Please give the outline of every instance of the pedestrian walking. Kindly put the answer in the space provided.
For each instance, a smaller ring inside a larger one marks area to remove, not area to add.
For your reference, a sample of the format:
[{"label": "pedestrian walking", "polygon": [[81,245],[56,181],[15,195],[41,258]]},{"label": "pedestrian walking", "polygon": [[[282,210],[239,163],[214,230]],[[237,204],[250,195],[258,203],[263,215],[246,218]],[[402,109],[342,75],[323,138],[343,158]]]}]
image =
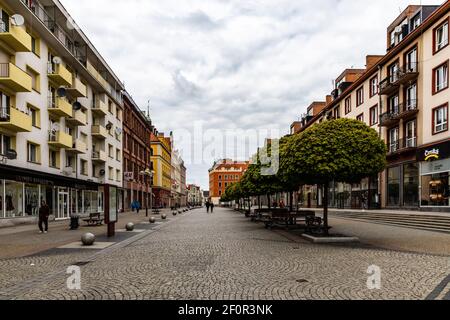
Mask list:
[{"label": "pedestrian walking", "polygon": [[141,205],[139,201],[136,201],[136,206],[137,214],[139,214],[141,207]]},{"label": "pedestrian walking", "polygon": [[[39,209],[39,221],[38,225],[40,230],[41,235],[43,233],[47,234],[48,232],[48,223],[50,212],[49,206],[47,204],[45,200],[43,200]],[[45,226],[45,230],[44,228]]]},{"label": "pedestrian walking", "polygon": [[205,205],[206,205],[207,213],[209,213],[210,207],[210,203],[208,200]]},{"label": "pedestrian walking", "polygon": [[214,204],[212,201],[210,205],[211,213],[213,213],[214,209]]}]

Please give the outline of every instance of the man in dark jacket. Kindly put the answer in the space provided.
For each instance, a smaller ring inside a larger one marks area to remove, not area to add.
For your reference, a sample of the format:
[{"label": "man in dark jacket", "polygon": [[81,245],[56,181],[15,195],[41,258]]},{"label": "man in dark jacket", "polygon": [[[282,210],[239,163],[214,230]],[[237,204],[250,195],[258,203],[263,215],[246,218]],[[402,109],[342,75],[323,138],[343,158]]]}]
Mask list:
[{"label": "man in dark jacket", "polygon": [[[40,233],[45,233],[45,235],[48,231],[48,221],[50,213],[50,209],[45,200],[43,200],[39,209],[39,225]],[[44,231],[43,225],[45,226],[45,230]]]}]

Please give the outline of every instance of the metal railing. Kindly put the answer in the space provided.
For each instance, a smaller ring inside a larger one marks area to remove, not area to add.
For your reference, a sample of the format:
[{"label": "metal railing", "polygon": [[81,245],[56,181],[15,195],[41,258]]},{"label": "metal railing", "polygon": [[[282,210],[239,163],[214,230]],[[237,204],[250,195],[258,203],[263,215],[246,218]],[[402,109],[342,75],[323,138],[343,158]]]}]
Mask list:
[{"label": "metal railing", "polygon": [[401,151],[406,149],[417,148],[417,137],[406,137],[408,138],[399,139],[388,144],[389,153],[393,153]]},{"label": "metal railing", "polygon": [[56,130],[49,130],[48,133],[48,141],[51,142],[57,142],[58,140],[58,132],[60,131]]}]

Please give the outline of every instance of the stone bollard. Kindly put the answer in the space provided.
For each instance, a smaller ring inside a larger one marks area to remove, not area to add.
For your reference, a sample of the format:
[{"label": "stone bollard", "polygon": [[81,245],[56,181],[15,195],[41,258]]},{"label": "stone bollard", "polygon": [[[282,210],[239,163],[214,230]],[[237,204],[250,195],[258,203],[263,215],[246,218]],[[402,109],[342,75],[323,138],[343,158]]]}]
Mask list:
[{"label": "stone bollard", "polygon": [[131,222],[127,224],[126,227],[126,231],[130,232],[134,230],[134,226],[135,227],[133,223],[132,224]]},{"label": "stone bollard", "polygon": [[156,220],[154,217],[151,217],[149,220],[150,223],[153,224],[157,221]]},{"label": "stone bollard", "polygon": [[94,234],[90,233],[87,233],[83,235],[82,234],[81,241],[84,246],[92,246],[95,242],[96,238]]},{"label": "stone bollard", "polygon": [[161,217],[164,221],[165,220],[167,219],[167,215],[166,214],[162,214]]}]

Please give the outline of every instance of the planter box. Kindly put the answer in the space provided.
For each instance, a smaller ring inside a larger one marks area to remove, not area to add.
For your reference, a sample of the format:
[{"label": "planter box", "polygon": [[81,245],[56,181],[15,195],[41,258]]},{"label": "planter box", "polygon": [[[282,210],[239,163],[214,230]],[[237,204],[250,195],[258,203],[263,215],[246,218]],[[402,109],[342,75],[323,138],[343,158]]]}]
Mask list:
[{"label": "planter box", "polygon": [[320,244],[339,243],[357,243],[359,242],[359,238],[355,237],[332,237],[334,236],[326,237],[320,237],[307,234],[302,234],[302,237],[307,240],[311,242]]}]

